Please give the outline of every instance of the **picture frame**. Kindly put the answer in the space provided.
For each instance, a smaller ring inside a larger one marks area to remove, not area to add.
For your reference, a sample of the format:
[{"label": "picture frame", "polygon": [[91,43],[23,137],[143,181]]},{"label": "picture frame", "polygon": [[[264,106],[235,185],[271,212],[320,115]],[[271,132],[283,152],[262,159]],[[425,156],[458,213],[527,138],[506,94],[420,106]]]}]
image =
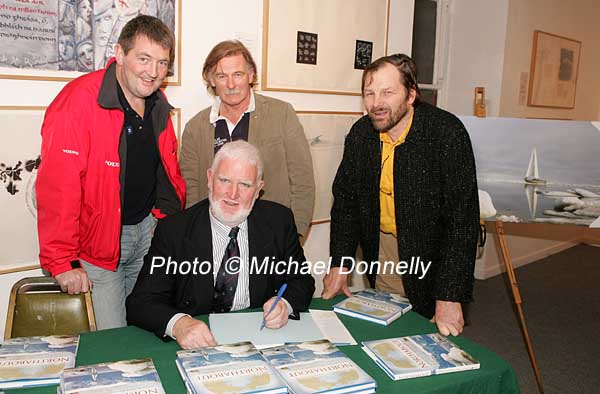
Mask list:
[{"label": "picture frame", "polygon": [[[30,270],[39,268],[39,245],[37,235],[37,221],[35,195],[35,183],[38,165],[34,162],[40,158],[41,138],[40,131],[46,108],[42,106],[0,106],[0,137],[4,142],[0,148],[0,213],[5,219],[0,225],[0,236],[5,246],[0,254],[0,274]],[[18,131],[19,138],[14,137]]]},{"label": "picture frame", "polygon": [[170,113],[177,141],[177,156],[179,159],[179,154],[181,146],[181,141],[182,143],[181,136],[182,131],[181,128],[181,108],[173,108]]},{"label": "picture frame", "polygon": [[571,109],[575,108],[576,89],[582,42],[539,30],[534,30],[528,97],[527,106]]},{"label": "picture frame", "polygon": [[354,123],[364,115],[362,112],[330,111],[296,111],[308,142],[311,153],[315,182],[315,202],[313,212],[312,225],[330,222],[330,211],[333,203],[332,184],[343,155],[345,138]]},{"label": "picture frame", "polygon": [[[325,2],[317,0],[263,0],[263,57],[260,87],[264,91],[279,91],[361,96],[361,87],[362,69],[355,68],[357,41],[373,43],[370,49],[372,60],[386,55],[389,29],[390,0],[373,0],[366,2],[362,0],[329,0]],[[318,47],[314,48],[316,54],[308,50],[308,60],[303,59],[298,63],[298,37],[307,34],[318,35]],[[348,22],[339,24],[340,19]]]},{"label": "picture frame", "polygon": [[[130,3],[107,0],[99,1],[85,0],[77,3],[66,0],[52,0],[26,4],[27,10],[23,11],[23,3],[17,0],[0,0],[0,8],[5,16],[16,21],[11,29],[7,28],[0,38],[0,43],[3,47],[3,52],[0,56],[0,79],[32,80],[62,82],[67,82],[91,71],[103,68],[106,61],[112,54],[112,50],[122,27],[128,20],[142,13],[155,14],[172,27],[175,38],[175,59],[163,86],[181,86],[181,42],[182,0],[166,0],[161,2],[162,8],[156,5],[156,9],[143,8],[130,15],[121,9]],[[26,12],[45,16],[42,18],[19,19]]]},{"label": "picture frame", "polygon": [[[40,160],[41,140],[40,132],[47,106],[0,106],[0,137],[5,142],[0,147],[0,215],[6,219],[0,225],[0,237],[6,245],[11,245],[0,252],[0,274],[39,269],[39,244],[37,234],[37,204],[35,196],[35,183]],[[181,143],[181,108],[174,108],[170,113],[179,147]],[[17,130],[20,138],[13,138]]]},{"label": "picture frame", "polygon": [[364,70],[372,61],[372,55],[373,43],[368,41],[356,40],[355,59],[354,64],[354,68],[357,69]]}]

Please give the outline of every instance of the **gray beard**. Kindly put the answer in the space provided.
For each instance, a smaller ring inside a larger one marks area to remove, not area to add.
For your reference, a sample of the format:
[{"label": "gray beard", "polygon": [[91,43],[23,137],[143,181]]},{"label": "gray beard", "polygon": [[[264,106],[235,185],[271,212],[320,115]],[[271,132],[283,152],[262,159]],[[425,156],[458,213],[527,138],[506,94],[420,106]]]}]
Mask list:
[{"label": "gray beard", "polygon": [[245,209],[241,208],[239,212],[232,216],[225,214],[218,205],[214,201],[212,197],[212,192],[209,190],[208,196],[210,209],[213,216],[221,223],[230,227],[234,227],[237,226],[246,220],[250,213],[256,200],[254,200],[249,208]]}]

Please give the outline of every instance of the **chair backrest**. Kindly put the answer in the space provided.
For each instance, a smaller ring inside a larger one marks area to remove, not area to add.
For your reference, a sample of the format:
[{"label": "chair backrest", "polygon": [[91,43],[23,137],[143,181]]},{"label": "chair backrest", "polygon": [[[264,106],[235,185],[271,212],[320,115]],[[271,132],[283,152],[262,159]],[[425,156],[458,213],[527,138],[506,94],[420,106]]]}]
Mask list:
[{"label": "chair backrest", "polygon": [[15,283],[11,291],[6,322],[5,339],[19,337],[49,335],[62,335],[75,334],[96,330],[96,326],[90,292],[74,295],[62,292],[58,283],[53,277],[33,277],[22,279]]}]

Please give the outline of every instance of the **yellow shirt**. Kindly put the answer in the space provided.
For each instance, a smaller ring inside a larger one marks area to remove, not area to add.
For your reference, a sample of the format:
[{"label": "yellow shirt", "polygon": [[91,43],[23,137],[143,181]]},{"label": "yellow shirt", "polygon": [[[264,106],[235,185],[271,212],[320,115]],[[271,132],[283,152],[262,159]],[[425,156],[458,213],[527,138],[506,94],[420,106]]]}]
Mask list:
[{"label": "yellow shirt", "polygon": [[380,133],[380,140],[382,144],[380,191],[380,230],[387,233],[397,236],[395,217],[394,194],[394,185],[393,172],[394,154],[395,148],[404,142],[412,124],[414,112],[412,113],[405,129],[396,141],[392,141],[387,133]]}]

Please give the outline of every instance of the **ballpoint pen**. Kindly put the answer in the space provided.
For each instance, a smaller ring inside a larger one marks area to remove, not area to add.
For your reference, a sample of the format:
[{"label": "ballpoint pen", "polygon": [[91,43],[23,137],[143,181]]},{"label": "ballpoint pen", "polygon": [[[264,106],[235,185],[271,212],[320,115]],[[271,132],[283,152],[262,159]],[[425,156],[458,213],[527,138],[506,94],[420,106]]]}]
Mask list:
[{"label": "ballpoint pen", "polygon": [[272,305],[268,312],[263,319],[260,329],[260,331],[265,328],[266,324],[266,317],[274,310],[281,298],[287,287],[287,283],[284,283],[279,289],[275,301]]}]

